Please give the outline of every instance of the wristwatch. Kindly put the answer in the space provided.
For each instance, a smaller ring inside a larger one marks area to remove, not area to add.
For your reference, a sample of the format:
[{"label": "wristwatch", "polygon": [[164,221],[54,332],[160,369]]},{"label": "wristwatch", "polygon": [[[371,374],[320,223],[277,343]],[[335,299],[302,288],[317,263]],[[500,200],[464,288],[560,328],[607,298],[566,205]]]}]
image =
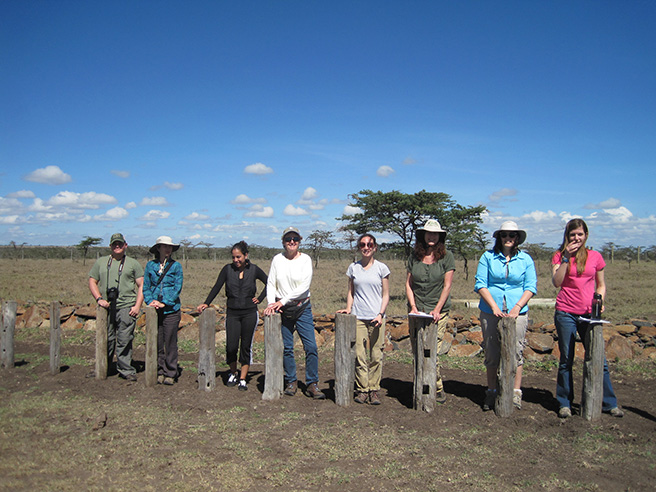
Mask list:
[{"label": "wristwatch", "polygon": [[98,296],[96,299],[96,303],[97,302],[102,299],[104,298],[102,296]]},{"label": "wristwatch", "polygon": [[561,263],[569,263],[570,260],[569,257],[561,256]]}]

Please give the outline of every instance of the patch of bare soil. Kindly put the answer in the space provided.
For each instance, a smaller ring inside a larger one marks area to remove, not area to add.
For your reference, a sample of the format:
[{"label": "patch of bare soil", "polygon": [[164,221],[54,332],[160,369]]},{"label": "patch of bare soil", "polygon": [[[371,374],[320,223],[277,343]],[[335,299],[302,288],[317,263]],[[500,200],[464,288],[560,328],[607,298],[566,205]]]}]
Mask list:
[{"label": "patch of bare soil", "polygon": [[[1,371],[3,391],[57,392],[65,389],[73,395],[86,395],[102,401],[127,398],[149,407],[173,408],[186,414],[190,420],[201,419],[210,410],[229,411],[239,405],[265,420],[274,421],[294,411],[295,420],[286,425],[262,431],[257,442],[252,443],[263,461],[284,459],[296,452],[294,446],[308,446],[308,456],[302,468],[281,483],[270,482],[266,470],[260,470],[261,478],[243,490],[324,490],[329,491],[360,490],[459,490],[464,489],[487,490],[652,490],[656,479],[655,460],[656,401],[653,381],[620,379],[614,376],[614,386],[625,415],[621,420],[605,414],[597,421],[587,422],[577,412],[568,420],[559,420],[554,396],[556,371],[525,373],[523,408],[506,419],[497,418],[493,412],[482,412],[484,374],[469,371],[442,369],[448,401],[430,414],[412,409],[412,369],[410,365],[387,361],[384,365],[380,407],[354,404],[344,409],[334,403],[332,362],[322,361],[320,369],[320,385],[329,399],[315,402],[301,393],[272,402],[261,401],[264,378],[261,365],[254,365],[248,391],[240,392],[224,384],[228,374],[220,371],[214,392],[199,391],[194,370],[184,370],[176,386],[146,388],[142,372],[137,383],[129,383],[113,375],[104,381],[84,377],[92,366],[73,366],[54,376],[49,374],[47,361],[29,374],[22,370],[19,362],[17,369]],[[328,437],[336,428],[352,425],[355,438],[366,440],[382,429],[391,429],[401,437],[390,445],[418,442],[388,466],[404,471],[381,478],[364,473],[369,456],[345,460],[313,454],[311,443]],[[425,468],[413,475],[413,463],[420,454],[424,465],[428,457],[436,463],[430,479],[425,479]],[[47,346],[18,344],[16,353],[47,353]],[[93,358],[92,347],[67,347],[69,354]],[[347,480],[331,482],[327,479],[326,467],[335,467]],[[220,460],[225,458],[220,449],[206,449]],[[135,360],[142,370],[143,352],[135,351]],[[312,432],[304,436],[302,427],[312,421]],[[106,425],[110,426],[121,415],[108,415]],[[243,464],[245,474],[255,468],[253,462]],[[179,431],[181,444],[191,439]],[[148,486],[158,488],[155,477]],[[180,359],[196,362],[193,355]],[[299,366],[299,379],[305,373]],[[580,393],[580,379],[575,389]],[[311,480],[313,474],[321,479]]]}]

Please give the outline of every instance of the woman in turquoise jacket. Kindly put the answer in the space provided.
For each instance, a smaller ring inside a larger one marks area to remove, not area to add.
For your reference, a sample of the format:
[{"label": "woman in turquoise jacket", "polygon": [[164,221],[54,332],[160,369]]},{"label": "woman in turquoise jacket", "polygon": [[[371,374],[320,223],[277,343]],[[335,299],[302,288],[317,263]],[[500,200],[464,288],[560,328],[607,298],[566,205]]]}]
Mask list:
[{"label": "woman in turquoise jacket", "polygon": [[144,302],[149,306],[156,308],[158,316],[158,376],[157,380],[158,384],[172,385],[176,382],[178,374],[178,357],[177,334],[181,317],[181,310],[180,295],[183,283],[183,273],[181,265],[171,258],[171,254],[179,248],[169,236],[161,236],[157,238],[156,243],[149,251],[155,255],[154,260],[148,262],[145,269],[143,287]]},{"label": "woman in turquoise jacket", "polygon": [[477,268],[475,290],[481,297],[479,305],[484,343],[487,386],[483,410],[492,410],[496,397],[496,380],[500,357],[500,347],[497,328],[499,320],[504,317],[515,318],[517,342],[516,350],[517,368],[514,386],[513,405],[521,410],[521,382],[526,330],[528,325],[528,300],[537,293],[537,278],[533,260],[529,255],[517,248],[526,240],[526,232],[518,229],[516,222],[506,221],[492,234],[496,240],[494,248],[482,255]]}]

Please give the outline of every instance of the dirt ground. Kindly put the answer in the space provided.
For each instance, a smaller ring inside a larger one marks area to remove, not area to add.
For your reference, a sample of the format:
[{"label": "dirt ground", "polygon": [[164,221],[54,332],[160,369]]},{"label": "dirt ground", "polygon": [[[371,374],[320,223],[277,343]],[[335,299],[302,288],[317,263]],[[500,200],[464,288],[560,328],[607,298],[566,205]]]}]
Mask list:
[{"label": "dirt ground", "polygon": [[[84,377],[92,369],[93,348],[88,346],[67,346],[68,355],[86,358],[90,365],[75,365],[52,377],[47,360],[28,372],[22,368],[30,362],[17,359],[17,368],[0,372],[0,393],[3,399],[15,397],[21,392],[33,394],[60,393],[90,397],[99,402],[126,401],[148,408],[171,408],[183,413],[191,425],[209,412],[231,412],[236,408],[245,409],[244,426],[258,426],[257,421],[272,422],[294,415],[289,425],[261,429],[249,455],[265,462],[260,468],[245,464],[242,472],[251,474],[250,480],[231,490],[443,490],[653,490],[656,479],[656,402],[654,381],[631,376],[631,380],[613,374],[615,390],[626,415],[620,420],[605,414],[597,421],[587,422],[577,414],[565,421],[558,419],[554,397],[556,371],[528,371],[523,380],[524,394],[523,408],[506,419],[497,418],[493,412],[482,412],[484,375],[476,371],[442,369],[448,401],[431,414],[412,410],[412,365],[388,360],[384,364],[380,407],[353,404],[345,409],[334,404],[332,360],[320,362],[320,385],[328,397],[327,401],[314,401],[301,394],[272,402],[262,402],[263,365],[254,365],[247,393],[225,386],[226,372],[220,372],[214,392],[198,391],[195,370],[184,370],[176,386],[145,388],[143,372],[136,383],[129,383],[113,375],[104,381]],[[343,427],[352,426],[352,436],[374,442],[375,433],[393,436],[388,445],[398,447],[387,466],[400,472],[365,472],[372,469],[368,460],[387,459],[384,451],[343,459],[313,451],[312,442],[343,434]],[[268,461],[293,457],[297,446],[307,446],[308,454],[302,468],[277,481],[266,469]],[[37,475],[8,482],[0,477],[0,490],[43,488]],[[151,482],[134,475],[132,486],[168,489],[171,483],[152,478],[147,459],[140,465]],[[48,345],[17,343],[15,353],[48,355]],[[179,446],[194,446],[188,430],[172,428]],[[213,460],[225,459],[225,450],[218,446],[205,450]],[[86,471],[72,463],[69,472],[78,475],[83,485]],[[105,425],[110,429],[122,416],[109,413]],[[13,449],[27,460],[37,460],[27,449]],[[194,354],[180,356],[190,366],[196,366]],[[144,360],[143,351],[134,353],[137,365]],[[13,444],[5,442],[1,449],[11,453]],[[224,490],[218,482],[211,489]],[[299,380],[305,373],[299,366]],[[580,377],[576,389],[580,395]],[[8,437],[0,432],[0,441]]]}]

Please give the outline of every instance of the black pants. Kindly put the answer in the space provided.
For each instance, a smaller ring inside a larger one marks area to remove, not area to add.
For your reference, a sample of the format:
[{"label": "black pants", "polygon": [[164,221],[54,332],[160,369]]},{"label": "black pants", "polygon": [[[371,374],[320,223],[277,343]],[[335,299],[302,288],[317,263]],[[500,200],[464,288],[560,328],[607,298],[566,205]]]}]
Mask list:
[{"label": "black pants", "polygon": [[157,342],[158,352],[158,375],[175,378],[178,376],[178,330],[181,317],[181,311],[168,314],[164,314],[158,309],[158,338]]},{"label": "black pants", "polygon": [[226,319],[226,361],[229,365],[237,360],[237,355],[239,351],[239,361],[241,365],[250,365],[252,361],[252,343],[254,335],[259,319],[259,314],[257,309],[240,310],[236,309],[228,309]]}]

